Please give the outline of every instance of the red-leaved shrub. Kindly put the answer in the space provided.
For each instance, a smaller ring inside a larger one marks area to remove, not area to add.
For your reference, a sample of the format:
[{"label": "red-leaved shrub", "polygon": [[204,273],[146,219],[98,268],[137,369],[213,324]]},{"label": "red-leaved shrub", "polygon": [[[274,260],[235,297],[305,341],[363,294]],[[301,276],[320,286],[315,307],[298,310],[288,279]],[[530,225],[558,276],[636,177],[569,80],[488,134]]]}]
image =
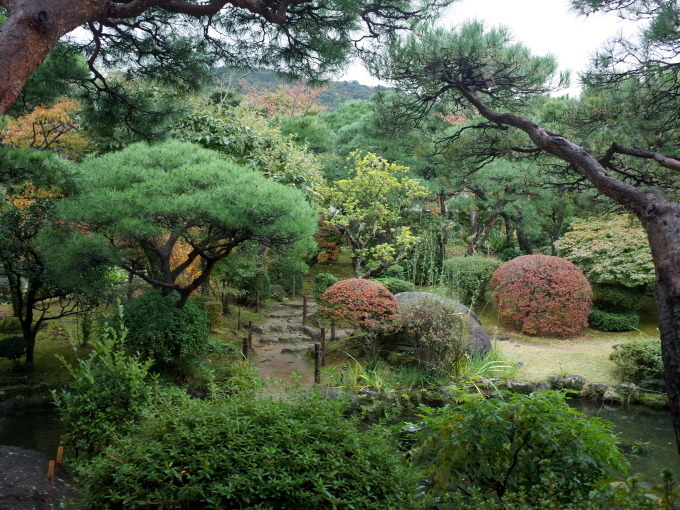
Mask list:
[{"label": "red-leaved shrub", "polygon": [[495,291],[494,300],[501,317],[525,334],[546,336],[563,337],[575,334],[588,324],[588,317],[591,311],[592,293],[591,286],[580,269],[567,260],[559,257],[540,255],[525,255],[504,263],[495,271],[491,281],[491,288]]},{"label": "red-leaved shrub", "polygon": [[320,313],[324,317],[332,320],[339,324],[371,329],[385,326],[395,317],[399,309],[399,305],[393,294],[384,286],[376,282],[363,279],[346,279],[335,283],[326,290],[321,299]]}]

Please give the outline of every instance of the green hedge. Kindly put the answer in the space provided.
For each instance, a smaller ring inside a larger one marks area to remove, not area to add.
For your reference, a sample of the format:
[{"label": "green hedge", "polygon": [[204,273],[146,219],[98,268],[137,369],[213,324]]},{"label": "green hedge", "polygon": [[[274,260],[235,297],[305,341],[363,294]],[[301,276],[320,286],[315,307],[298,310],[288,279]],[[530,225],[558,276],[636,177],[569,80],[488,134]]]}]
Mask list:
[{"label": "green hedge", "polygon": [[637,329],[639,322],[639,316],[633,312],[624,313],[610,312],[598,309],[594,309],[589,317],[589,321],[590,327],[603,331],[607,331],[611,332],[618,331],[629,331]]},{"label": "green hedge", "polygon": [[593,300],[595,305],[598,309],[610,312],[633,312],[639,309],[643,295],[636,289],[620,286],[599,284],[593,286],[594,295]]},{"label": "green hedge", "polygon": [[386,431],[359,427],[357,422],[344,416],[342,403],[313,394],[287,397],[258,398],[235,396],[219,401],[192,399],[183,394],[166,397],[156,407],[159,411],[149,415],[127,436],[120,438],[105,451],[79,470],[84,509],[143,508],[186,509],[212,508],[289,509],[347,509],[376,510],[413,508],[418,491],[416,473],[401,462],[399,453]]},{"label": "green hedge", "polygon": [[309,272],[309,266],[305,263],[301,261],[288,258],[279,258],[270,262],[267,270],[272,285],[280,285],[288,294],[292,294],[293,290],[297,292],[302,289],[305,275]]},{"label": "green hedge", "polygon": [[473,305],[480,301],[483,301],[489,283],[495,271],[501,264],[500,260],[479,256],[471,256],[469,257],[456,257],[445,260],[443,267],[443,274],[450,289],[457,292],[459,301],[468,306]]},{"label": "green hedge", "polygon": [[390,277],[383,278],[376,278],[372,280],[384,286],[393,294],[397,294],[403,292],[411,292],[415,291],[415,286],[413,283],[406,281],[402,279]]},{"label": "green hedge", "polygon": [[324,293],[329,287],[338,282],[338,278],[332,274],[328,273],[318,273],[314,278],[314,283],[313,294],[318,301]]},{"label": "green hedge", "polygon": [[610,358],[621,370],[623,380],[638,383],[642,380],[647,379],[665,379],[663,363],[661,351],[661,344],[659,340],[651,340],[649,341],[638,341],[622,344],[614,345]]}]

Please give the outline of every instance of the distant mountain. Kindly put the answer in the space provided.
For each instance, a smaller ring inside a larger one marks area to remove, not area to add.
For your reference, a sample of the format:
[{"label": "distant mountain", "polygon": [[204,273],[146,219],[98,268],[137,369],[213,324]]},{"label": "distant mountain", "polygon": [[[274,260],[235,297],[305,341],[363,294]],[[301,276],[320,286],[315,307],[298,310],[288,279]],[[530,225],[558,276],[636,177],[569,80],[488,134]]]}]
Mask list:
[{"label": "distant mountain", "polygon": [[[237,92],[242,93],[247,92],[250,88],[262,91],[277,89],[279,85],[286,85],[304,83],[304,81],[287,78],[286,76],[278,74],[273,71],[264,69],[250,69],[218,68],[216,74],[215,87],[233,87]],[[320,102],[330,110],[334,110],[342,103],[349,100],[369,100],[373,94],[379,90],[384,90],[384,87],[372,87],[363,85],[356,81],[342,81],[338,82],[330,81],[325,84],[328,88],[320,97]]]}]

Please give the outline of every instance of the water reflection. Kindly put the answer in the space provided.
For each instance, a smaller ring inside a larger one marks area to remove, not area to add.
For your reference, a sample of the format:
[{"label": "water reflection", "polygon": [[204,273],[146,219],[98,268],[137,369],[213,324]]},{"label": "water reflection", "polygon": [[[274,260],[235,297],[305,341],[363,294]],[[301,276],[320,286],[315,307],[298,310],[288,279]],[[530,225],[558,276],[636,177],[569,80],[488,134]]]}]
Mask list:
[{"label": "water reflection", "polygon": [[620,439],[622,447],[632,465],[631,474],[642,473],[648,481],[656,483],[660,481],[660,472],[664,467],[674,470],[676,481],[680,481],[680,455],[677,454],[674,431],[668,411],[659,411],[640,406],[631,405],[627,407],[605,405],[583,400],[571,400],[570,405],[574,408],[590,416],[597,416],[611,421],[614,425],[614,431]]},{"label": "water reflection", "polygon": [[15,446],[38,451],[54,457],[59,441],[59,437],[64,431],[62,424],[58,420],[58,414],[56,410],[51,408],[40,408],[36,409],[13,409],[0,411],[0,445]]}]

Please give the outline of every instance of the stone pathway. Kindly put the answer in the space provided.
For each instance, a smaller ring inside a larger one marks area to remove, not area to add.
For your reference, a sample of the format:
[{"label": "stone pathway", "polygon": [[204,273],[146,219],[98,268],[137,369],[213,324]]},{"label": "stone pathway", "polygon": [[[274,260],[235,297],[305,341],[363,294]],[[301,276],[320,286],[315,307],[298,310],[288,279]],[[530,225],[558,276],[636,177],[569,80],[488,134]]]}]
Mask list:
[{"label": "stone pathway", "polygon": [[[302,325],[303,305],[303,299],[299,297],[276,305],[269,309],[265,316],[265,324],[253,326],[253,349],[251,356],[259,366],[260,376],[266,381],[277,380],[281,383],[272,382],[268,384],[271,389],[283,388],[299,382],[302,387],[308,387],[314,384],[314,366],[313,357],[309,354],[320,335],[320,329]],[[308,306],[307,317],[315,312],[317,307],[315,301],[311,298],[307,299]]]}]

